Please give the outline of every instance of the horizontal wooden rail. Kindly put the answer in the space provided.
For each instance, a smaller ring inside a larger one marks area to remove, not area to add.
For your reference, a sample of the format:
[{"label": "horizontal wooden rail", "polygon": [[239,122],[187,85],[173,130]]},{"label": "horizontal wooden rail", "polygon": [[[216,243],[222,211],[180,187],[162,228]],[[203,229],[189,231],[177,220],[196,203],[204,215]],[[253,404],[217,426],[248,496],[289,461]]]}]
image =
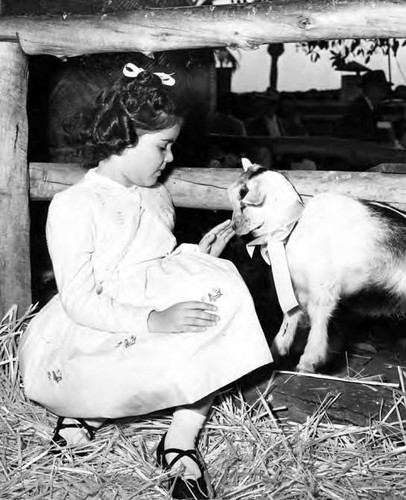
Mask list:
[{"label": "horizontal wooden rail", "polygon": [[209,141],[243,152],[253,146],[267,146],[275,156],[285,156],[301,158],[305,157],[316,161],[322,159],[339,159],[356,170],[362,171],[382,163],[406,163],[406,150],[393,148],[371,142],[359,141],[350,139],[321,136],[305,136],[272,138],[268,136],[236,136],[211,133]]},{"label": "horizontal wooden rail", "polygon": [[[342,172],[308,171],[293,170],[283,172],[305,199],[321,192],[332,191],[368,200],[384,202],[406,211],[406,175],[372,172]],[[169,169],[164,182],[172,196],[175,205],[180,207],[219,210],[231,210],[227,194],[227,188],[241,173],[240,169],[234,169],[193,168],[180,167]],[[86,170],[75,164],[57,164],[31,163],[29,167],[30,177],[30,195],[32,200],[49,200],[58,192],[70,186],[82,178]]]},{"label": "horizontal wooden rail", "polygon": [[152,52],[209,47],[233,46],[246,49],[257,47],[262,44],[276,42],[304,42],[314,40],[357,38],[406,38],[406,2],[393,0],[378,0],[371,2],[360,0],[312,0],[300,2],[296,0],[273,0],[275,1],[241,5],[189,7],[147,9],[92,15],[78,15],[66,13],[58,16],[21,16],[0,18],[0,40],[17,41],[28,55],[49,54],[64,57],[101,52],[127,52],[131,51]]}]

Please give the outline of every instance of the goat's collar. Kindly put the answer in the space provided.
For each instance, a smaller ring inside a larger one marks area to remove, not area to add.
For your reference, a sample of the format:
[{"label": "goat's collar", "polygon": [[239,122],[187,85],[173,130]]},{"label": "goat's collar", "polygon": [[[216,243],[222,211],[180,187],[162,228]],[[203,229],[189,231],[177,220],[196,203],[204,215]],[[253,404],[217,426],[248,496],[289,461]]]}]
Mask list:
[{"label": "goat's collar", "polygon": [[285,244],[287,240],[301,216],[304,208],[302,203],[299,201],[286,211],[286,218],[276,227],[270,231],[247,244],[247,250],[252,258],[255,246],[260,246],[261,254],[263,258],[271,267],[278,298],[283,313],[287,313],[299,306],[292,285],[289,268],[286,255]]},{"label": "goat's collar", "polygon": [[290,235],[301,216],[304,209],[303,203],[299,200],[286,209],[284,217],[274,227],[270,229],[264,234],[259,236],[247,244],[247,251],[252,256],[255,246],[267,244],[271,241],[275,242],[277,241],[285,243]]}]

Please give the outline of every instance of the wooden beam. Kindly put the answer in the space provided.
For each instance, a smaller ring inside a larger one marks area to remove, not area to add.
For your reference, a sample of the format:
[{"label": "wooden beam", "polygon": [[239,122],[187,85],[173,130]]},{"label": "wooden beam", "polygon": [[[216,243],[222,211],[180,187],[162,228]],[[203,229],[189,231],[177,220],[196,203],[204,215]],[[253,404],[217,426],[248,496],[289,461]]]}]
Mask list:
[{"label": "wooden beam", "polygon": [[381,163],[406,163],[406,150],[368,142],[323,136],[316,136],[284,137],[272,138],[268,136],[233,136],[221,134],[210,134],[210,141],[230,148],[234,151],[247,152],[251,146],[268,146],[274,156],[287,156],[291,158],[307,158],[315,160],[325,160],[325,164],[330,159],[340,159],[346,167],[350,166],[355,170],[364,170],[375,166]]},{"label": "wooden beam", "polygon": [[4,17],[0,19],[0,39],[19,42],[27,54],[48,54],[64,57],[101,52],[127,52],[131,51],[154,52],[183,49],[230,46],[251,49],[265,43],[284,42],[301,42],[332,39],[406,37],[406,3],[399,0],[378,0],[369,2],[362,0],[316,0],[299,2],[295,0],[275,0],[277,1],[240,5],[167,8],[137,10],[99,15],[72,15],[67,13],[59,16],[30,16]]},{"label": "wooden beam", "polygon": [[27,160],[28,124],[26,106],[28,79],[28,64],[27,59],[19,46],[13,43],[3,42],[0,46],[0,195],[0,319],[14,303],[25,310],[31,303],[30,243],[29,238],[29,197]]},{"label": "wooden beam", "polygon": [[[371,172],[339,172],[305,171],[296,170],[283,172],[294,185],[300,194],[306,199],[318,193],[330,191],[370,200],[389,203],[393,206],[406,211],[406,175]],[[175,205],[180,207],[219,210],[231,210],[226,188],[241,174],[241,169],[185,168],[179,168],[168,169],[168,174],[164,182],[172,196]],[[56,164],[30,163],[30,191],[32,200],[49,200],[55,194],[81,179],[86,171],[82,168],[75,164]]]}]

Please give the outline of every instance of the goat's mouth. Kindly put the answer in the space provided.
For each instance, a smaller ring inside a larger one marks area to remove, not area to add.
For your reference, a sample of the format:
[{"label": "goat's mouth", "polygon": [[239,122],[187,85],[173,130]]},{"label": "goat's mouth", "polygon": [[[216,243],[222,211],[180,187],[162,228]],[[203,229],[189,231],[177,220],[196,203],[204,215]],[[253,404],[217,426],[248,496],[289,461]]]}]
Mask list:
[{"label": "goat's mouth", "polygon": [[257,226],[252,229],[251,229],[249,234],[255,237],[261,236],[260,231],[263,227],[265,223],[266,222],[262,222],[257,225]]},{"label": "goat's mouth", "polygon": [[239,211],[233,211],[232,220],[232,224],[233,228],[238,236],[251,235],[262,229],[266,222],[264,218],[260,216],[254,217],[250,217],[250,215],[244,213],[242,209],[237,210]]},{"label": "goat's mouth", "polygon": [[260,230],[264,224],[264,222],[262,222],[255,226],[253,227],[242,224],[239,228],[236,224],[235,230],[237,235],[242,237],[243,236],[248,238],[251,237],[256,234],[256,232]]}]

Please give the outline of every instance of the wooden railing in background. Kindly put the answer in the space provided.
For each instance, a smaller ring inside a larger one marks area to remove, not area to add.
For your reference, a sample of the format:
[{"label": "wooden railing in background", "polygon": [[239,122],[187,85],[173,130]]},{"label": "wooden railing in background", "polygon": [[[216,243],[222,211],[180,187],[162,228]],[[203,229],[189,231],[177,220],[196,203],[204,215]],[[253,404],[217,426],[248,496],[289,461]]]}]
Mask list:
[{"label": "wooden railing in background", "polygon": [[[385,202],[402,210],[406,210],[406,175],[393,174],[374,172],[333,172],[292,170],[283,172],[292,183],[305,200],[310,197],[322,192],[331,191],[374,201]],[[179,207],[218,210],[232,210],[227,195],[227,189],[243,170],[235,168],[192,168],[181,167],[169,169],[164,183],[171,194],[175,205]],[[30,176],[30,196],[32,200],[49,200],[58,192],[68,187],[81,179],[85,173],[85,169],[75,164],[63,164],[31,163],[29,168]]]},{"label": "wooden railing in background", "polygon": [[286,156],[290,158],[308,158],[316,161],[330,159],[339,160],[345,168],[342,170],[353,170],[362,171],[382,163],[406,163],[406,150],[393,148],[386,145],[335,137],[317,136],[300,136],[290,137],[286,136],[275,138],[267,136],[235,136],[211,133],[209,142],[218,144],[233,151],[242,152],[256,146],[264,146],[269,148],[273,156]]}]

